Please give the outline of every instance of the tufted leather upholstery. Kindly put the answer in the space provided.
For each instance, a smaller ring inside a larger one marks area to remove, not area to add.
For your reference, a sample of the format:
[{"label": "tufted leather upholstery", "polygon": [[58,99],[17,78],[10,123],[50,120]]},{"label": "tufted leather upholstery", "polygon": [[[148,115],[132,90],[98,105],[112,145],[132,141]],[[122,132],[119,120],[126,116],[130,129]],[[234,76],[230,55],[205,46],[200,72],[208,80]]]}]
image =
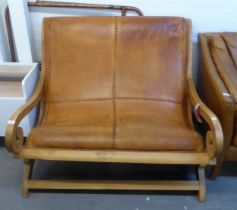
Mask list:
[{"label": "tufted leather upholstery", "polygon": [[69,18],[48,18],[44,20],[43,48],[44,52],[43,67],[46,72],[45,92],[42,116],[37,127],[33,129],[29,137],[29,145],[33,147],[100,149],[145,150],[178,151],[203,151],[202,137],[188,124],[186,105],[187,51],[187,46],[190,41],[188,35],[190,26],[188,21],[182,18],[159,17],[71,17]]}]

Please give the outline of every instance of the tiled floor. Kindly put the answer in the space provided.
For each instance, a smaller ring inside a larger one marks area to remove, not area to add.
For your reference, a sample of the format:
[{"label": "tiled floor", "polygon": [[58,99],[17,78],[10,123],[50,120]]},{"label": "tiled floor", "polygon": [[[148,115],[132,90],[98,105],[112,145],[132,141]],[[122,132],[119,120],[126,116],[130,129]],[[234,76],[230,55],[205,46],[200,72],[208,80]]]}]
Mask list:
[{"label": "tiled floor", "polygon": [[[29,197],[25,199],[21,197],[20,192],[22,172],[22,161],[18,159],[13,159],[12,155],[8,153],[4,147],[0,147],[0,210],[186,210],[190,209],[195,210],[237,210],[237,170],[236,163],[231,163],[225,164],[222,174],[216,181],[207,180],[207,187],[208,195],[206,203],[202,204],[198,202],[194,193],[184,192],[159,192],[115,191],[35,191],[31,193]],[[193,174],[191,168],[187,168],[183,167],[179,168],[175,167],[163,168],[159,166],[145,166],[102,164],[103,165],[93,164],[71,164],[59,163],[37,162],[35,168],[34,177],[57,178],[61,177],[82,178],[101,178],[105,177],[109,179],[113,177],[121,179],[131,177],[139,179],[153,179],[157,177],[161,178],[170,174],[170,179],[174,175],[183,178],[182,174],[186,174],[186,178],[192,178]]]}]

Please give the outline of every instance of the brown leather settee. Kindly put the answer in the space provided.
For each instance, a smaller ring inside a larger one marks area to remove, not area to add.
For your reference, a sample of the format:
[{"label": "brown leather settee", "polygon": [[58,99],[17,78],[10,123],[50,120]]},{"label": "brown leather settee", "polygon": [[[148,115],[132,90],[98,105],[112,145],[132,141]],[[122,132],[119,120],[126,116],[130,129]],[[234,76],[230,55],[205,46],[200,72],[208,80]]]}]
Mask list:
[{"label": "brown leather settee", "polygon": [[[24,160],[23,196],[27,196],[29,189],[91,189],[186,190],[199,191],[199,201],[205,201],[205,181],[204,166],[215,163],[215,156],[222,150],[222,131],[219,121],[213,113],[202,103],[197,94],[192,79],[192,51],[191,22],[183,18],[173,17],[71,17],[69,18],[49,18],[44,20],[43,29],[43,65],[38,85],[31,99],[13,115],[9,122],[6,133],[6,145],[9,150],[15,153]],[[198,179],[191,181],[66,181],[33,180],[30,176],[34,160],[80,161],[89,162],[114,162],[125,163],[198,165]],[[18,126],[22,118],[40,101],[40,112],[37,126],[33,129],[24,143],[22,136],[22,130]],[[211,126],[205,141],[194,128],[192,120],[192,108],[195,104],[199,106],[199,112],[203,119]]]},{"label": "brown leather settee", "polygon": [[203,100],[214,112],[218,117],[222,125],[224,136],[224,148],[222,153],[218,157],[217,165],[213,169],[211,177],[215,179],[220,170],[224,160],[237,160],[237,155],[236,114],[237,88],[237,33],[204,33],[199,36],[201,58],[202,62],[199,83],[199,89]]}]

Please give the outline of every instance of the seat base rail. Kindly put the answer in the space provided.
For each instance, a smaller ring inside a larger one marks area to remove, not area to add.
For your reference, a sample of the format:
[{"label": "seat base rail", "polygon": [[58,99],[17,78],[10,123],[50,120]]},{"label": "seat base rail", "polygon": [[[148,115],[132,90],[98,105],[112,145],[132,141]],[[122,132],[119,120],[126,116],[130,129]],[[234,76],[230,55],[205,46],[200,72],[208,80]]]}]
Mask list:
[{"label": "seat base rail", "polygon": [[24,171],[23,175],[22,196],[28,198],[30,189],[38,189],[61,190],[152,190],[150,191],[162,190],[171,191],[169,190],[178,191],[198,191],[198,198],[200,202],[204,202],[206,198],[205,169],[202,165],[197,168],[197,180],[185,181],[187,180],[175,180],[169,181],[165,180],[159,181],[148,180],[150,181],[138,180],[35,180],[31,179],[31,176],[33,168],[34,160],[24,160]]}]

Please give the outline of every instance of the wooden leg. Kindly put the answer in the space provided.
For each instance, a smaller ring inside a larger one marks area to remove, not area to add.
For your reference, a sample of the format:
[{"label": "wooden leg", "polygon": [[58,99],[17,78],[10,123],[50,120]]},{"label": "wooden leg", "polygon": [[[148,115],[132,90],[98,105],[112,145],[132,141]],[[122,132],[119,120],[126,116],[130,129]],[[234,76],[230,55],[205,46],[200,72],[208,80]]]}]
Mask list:
[{"label": "wooden leg", "polygon": [[20,159],[18,155],[14,154],[13,155],[13,159]]},{"label": "wooden leg", "polygon": [[211,171],[210,178],[213,180],[217,179],[216,178],[219,174],[224,161],[225,155],[226,154],[221,154],[219,158],[217,160],[217,164],[214,166],[213,166]]},{"label": "wooden leg", "polygon": [[213,166],[211,172],[210,179],[215,180],[219,174],[222,166],[223,162],[218,162],[216,166]]},{"label": "wooden leg", "polygon": [[33,164],[34,164],[34,160],[24,160],[23,177],[22,193],[22,197],[26,198],[26,196],[27,198],[29,194],[29,190],[28,183],[31,178],[32,174]]},{"label": "wooden leg", "polygon": [[201,166],[198,167],[197,175],[199,183],[199,187],[198,198],[200,202],[205,202],[206,198],[206,191],[205,176],[205,167]]}]

